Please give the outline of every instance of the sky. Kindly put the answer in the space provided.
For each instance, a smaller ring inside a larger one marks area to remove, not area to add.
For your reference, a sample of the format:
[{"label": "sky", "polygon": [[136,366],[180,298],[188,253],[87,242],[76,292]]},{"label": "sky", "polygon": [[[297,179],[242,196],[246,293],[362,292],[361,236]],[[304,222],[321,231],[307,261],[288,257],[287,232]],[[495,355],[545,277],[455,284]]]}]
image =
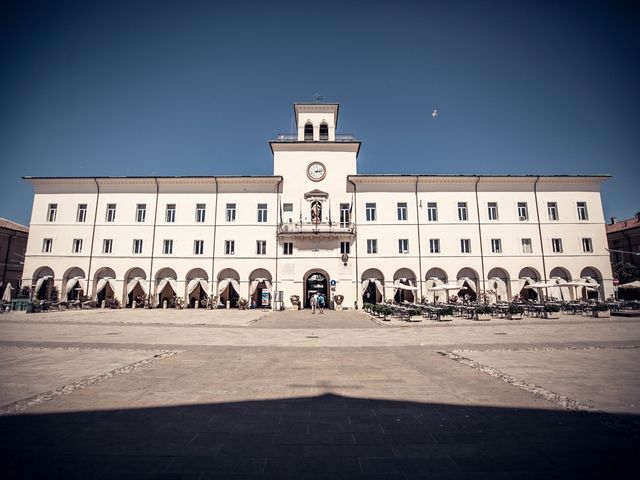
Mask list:
[{"label": "sky", "polygon": [[52,1],[2,0],[0,10],[0,216],[28,225],[34,192],[21,176],[233,175],[270,175],[273,169],[268,140],[292,130],[292,103],[312,101],[317,93],[327,102],[340,102],[339,133],[354,133],[362,143],[358,164],[358,173],[443,174],[612,174],[602,189],[605,217],[629,218],[640,210],[639,166],[640,148],[640,3],[613,1],[374,1],[363,2],[193,1]]}]

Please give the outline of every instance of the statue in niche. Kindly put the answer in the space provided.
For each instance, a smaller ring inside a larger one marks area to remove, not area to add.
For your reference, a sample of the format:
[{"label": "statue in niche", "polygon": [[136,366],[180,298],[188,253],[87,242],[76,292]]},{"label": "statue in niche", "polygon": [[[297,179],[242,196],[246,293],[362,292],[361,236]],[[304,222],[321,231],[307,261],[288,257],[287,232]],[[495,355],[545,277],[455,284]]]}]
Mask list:
[{"label": "statue in niche", "polygon": [[322,206],[320,201],[317,200],[312,202],[311,207],[311,219],[312,223],[316,223],[316,224],[321,222],[322,214]]}]

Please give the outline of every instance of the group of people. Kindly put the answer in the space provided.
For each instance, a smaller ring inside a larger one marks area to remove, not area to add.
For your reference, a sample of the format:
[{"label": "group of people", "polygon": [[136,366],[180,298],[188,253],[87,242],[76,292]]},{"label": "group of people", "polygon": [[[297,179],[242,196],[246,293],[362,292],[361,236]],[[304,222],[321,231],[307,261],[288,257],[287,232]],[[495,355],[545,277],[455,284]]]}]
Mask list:
[{"label": "group of people", "polygon": [[313,315],[318,309],[319,313],[323,315],[325,306],[326,300],[325,295],[319,292],[315,292],[310,298],[310,303]]}]

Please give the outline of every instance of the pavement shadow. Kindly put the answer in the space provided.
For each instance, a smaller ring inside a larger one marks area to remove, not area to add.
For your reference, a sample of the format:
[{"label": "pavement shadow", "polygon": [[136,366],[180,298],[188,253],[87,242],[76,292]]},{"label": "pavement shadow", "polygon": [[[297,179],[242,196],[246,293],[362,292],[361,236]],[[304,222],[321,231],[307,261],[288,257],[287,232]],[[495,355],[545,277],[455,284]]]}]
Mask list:
[{"label": "pavement shadow", "polygon": [[118,410],[0,416],[0,443],[3,478],[164,479],[255,478],[338,479],[342,478],[439,479],[512,479],[621,477],[637,471],[640,435],[632,427],[639,424],[639,418],[552,410],[518,409],[381,400],[327,394],[313,397]]}]

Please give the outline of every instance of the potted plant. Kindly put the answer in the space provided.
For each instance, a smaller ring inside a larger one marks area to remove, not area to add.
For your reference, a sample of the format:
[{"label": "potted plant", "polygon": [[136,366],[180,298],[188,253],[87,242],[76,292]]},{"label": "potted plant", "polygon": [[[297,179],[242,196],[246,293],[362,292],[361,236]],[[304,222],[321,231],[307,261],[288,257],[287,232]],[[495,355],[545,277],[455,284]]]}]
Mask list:
[{"label": "potted plant", "polygon": [[509,319],[514,320],[519,320],[523,318],[524,308],[522,305],[511,303],[508,308]]},{"label": "potted plant", "polygon": [[491,315],[493,311],[493,310],[489,305],[485,304],[480,304],[476,309],[476,314],[474,319],[480,321],[487,321],[491,320]]},{"label": "potted plant", "polygon": [[610,318],[610,308],[608,304],[603,302],[599,302],[592,306],[592,309],[594,317],[601,318]]},{"label": "potted plant", "polygon": [[31,302],[27,304],[26,314],[27,313],[36,313],[41,311],[41,302],[39,299],[35,298]]},{"label": "potted plant", "polygon": [[245,310],[247,308],[248,304],[248,300],[242,297],[240,297],[237,301],[238,308],[241,310]]},{"label": "potted plant", "polygon": [[543,308],[543,310],[545,314],[545,318],[550,319],[559,319],[560,317],[560,306],[556,304],[548,303],[546,303]]},{"label": "potted plant", "polygon": [[392,309],[389,305],[383,304],[379,304],[379,312],[383,319],[383,320],[387,321],[390,320],[386,317],[392,314]]},{"label": "potted plant", "polygon": [[442,307],[439,311],[438,321],[452,321],[453,319],[453,307],[451,306],[444,306],[446,307]]},{"label": "potted plant", "polygon": [[113,297],[114,298],[109,298],[107,303],[109,308],[112,309],[119,309],[120,307],[120,302],[117,298]]}]

